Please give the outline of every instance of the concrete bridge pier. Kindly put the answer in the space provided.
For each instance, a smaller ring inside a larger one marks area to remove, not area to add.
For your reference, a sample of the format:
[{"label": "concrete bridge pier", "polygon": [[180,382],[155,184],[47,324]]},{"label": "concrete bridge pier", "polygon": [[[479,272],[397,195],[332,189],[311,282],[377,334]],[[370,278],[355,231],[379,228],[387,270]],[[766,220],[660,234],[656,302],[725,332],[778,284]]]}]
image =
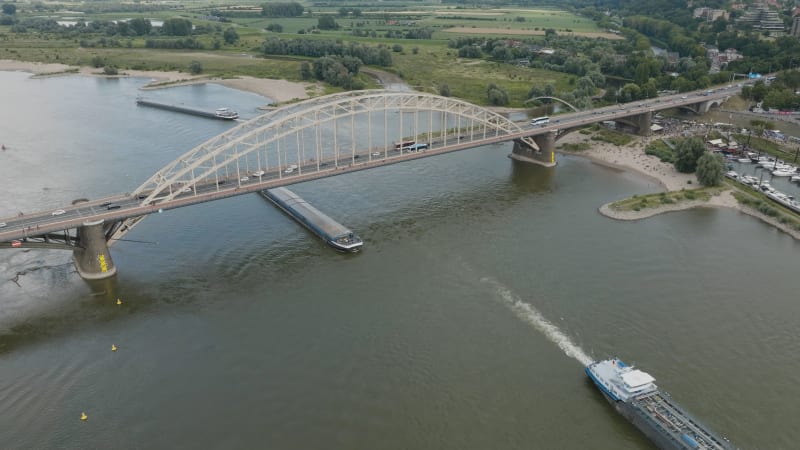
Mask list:
[{"label": "concrete bridge pier", "polygon": [[110,254],[105,236],[104,227],[104,220],[100,220],[93,222],[84,222],[82,226],[78,228],[78,234],[80,246],[73,249],[73,259],[78,272],[81,277],[88,280],[96,280],[111,277],[116,274],[116,268]]},{"label": "concrete bridge pier", "polygon": [[[552,167],[556,165],[555,158],[555,142],[556,132],[549,132],[523,139],[515,139],[512,154],[508,157],[521,161],[534,163],[548,167]],[[531,144],[530,139],[532,139],[538,149]]]},{"label": "concrete bridge pier", "polygon": [[652,112],[648,111],[641,114],[631,117],[636,124],[637,134],[641,136],[648,136],[651,134],[652,116]]}]

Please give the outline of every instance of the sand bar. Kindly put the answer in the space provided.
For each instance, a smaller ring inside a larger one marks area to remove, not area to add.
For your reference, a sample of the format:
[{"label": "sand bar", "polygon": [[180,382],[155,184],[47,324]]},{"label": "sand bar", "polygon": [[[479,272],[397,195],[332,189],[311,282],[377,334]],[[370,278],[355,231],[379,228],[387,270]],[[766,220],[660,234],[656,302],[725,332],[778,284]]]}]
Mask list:
[{"label": "sand bar", "polygon": [[[316,85],[311,83],[300,83],[283,80],[255,78],[247,76],[225,79],[212,78],[205,75],[193,75],[183,72],[174,72],[127,70],[116,76],[148,78],[153,79],[143,89],[165,88],[189,84],[214,83],[264,96],[278,103],[299,99],[309,98],[309,90],[317,90]],[[78,67],[61,64],[27,62],[11,60],[0,60],[0,71],[20,71],[29,72],[37,76],[56,76],[76,74],[87,76],[106,76],[101,69],[90,67]]]}]

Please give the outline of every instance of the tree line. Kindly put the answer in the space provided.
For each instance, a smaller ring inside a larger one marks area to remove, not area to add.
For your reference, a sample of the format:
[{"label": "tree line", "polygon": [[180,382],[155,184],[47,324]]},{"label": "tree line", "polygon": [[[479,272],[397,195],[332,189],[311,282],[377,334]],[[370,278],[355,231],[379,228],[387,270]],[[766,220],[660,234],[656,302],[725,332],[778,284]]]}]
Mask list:
[{"label": "tree line", "polygon": [[268,17],[292,17],[301,16],[304,11],[304,7],[300,4],[296,2],[276,2],[274,3],[270,2],[262,5],[261,15]]},{"label": "tree line", "polygon": [[392,63],[391,51],[383,45],[375,46],[370,46],[353,42],[347,43],[323,40],[285,39],[270,36],[262,45],[262,52],[266,55],[287,55],[312,57],[335,56],[343,57],[348,56],[357,58],[365,64],[389,67]]}]

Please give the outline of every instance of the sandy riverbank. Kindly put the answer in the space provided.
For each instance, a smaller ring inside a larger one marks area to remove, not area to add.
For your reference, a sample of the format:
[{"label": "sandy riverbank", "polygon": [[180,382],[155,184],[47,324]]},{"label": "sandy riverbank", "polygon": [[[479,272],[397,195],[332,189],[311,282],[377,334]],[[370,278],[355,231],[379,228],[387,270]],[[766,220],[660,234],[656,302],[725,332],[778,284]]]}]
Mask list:
[{"label": "sandy riverbank", "polygon": [[[277,103],[308,98],[313,91],[317,89],[317,85],[310,83],[300,83],[283,80],[265,79],[245,76],[227,79],[212,78],[204,75],[193,75],[181,72],[142,71],[132,70],[127,70],[116,76],[148,78],[153,80],[141,89],[157,89],[191,84],[214,83],[240,90],[255,93],[271,99]],[[10,60],[0,60],[0,71],[20,71],[29,72],[38,77],[78,74],[86,76],[105,76],[100,69],[89,67],[78,67],[61,64],[48,64]]]},{"label": "sandy riverbank", "polygon": [[[652,179],[657,182],[666,190],[692,189],[698,187],[695,174],[685,174],[677,172],[672,164],[661,162],[657,157],[645,154],[644,150],[648,138],[638,137],[629,145],[620,147],[609,143],[592,141],[585,135],[578,133],[571,133],[564,137],[558,144],[587,142],[592,146],[589,150],[575,152],[561,151],[565,153],[585,157],[599,164],[620,169],[633,171]],[[640,220],[660,214],[700,207],[719,207],[732,208],[763,221],[800,240],[800,232],[782,224],[774,218],[765,215],[756,210],[740,205],[730,191],[725,191],[707,201],[693,201],[667,205],[635,211],[616,211],[610,208],[610,203],[600,206],[599,213],[616,220]]]},{"label": "sandy riverbank", "polygon": [[672,164],[661,162],[657,157],[645,154],[644,150],[649,139],[655,138],[634,137],[634,141],[628,145],[620,147],[610,143],[590,140],[586,135],[575,132],[567,135],[559,141],[557,145],[586,142],[592,146],[587,150],[576,152],[563,152],[585,157],[603,165],[635,171],[654,179],[666,190],[677,190],[696,187],[697,180],[694,174],[685,174],[677,172]]}]

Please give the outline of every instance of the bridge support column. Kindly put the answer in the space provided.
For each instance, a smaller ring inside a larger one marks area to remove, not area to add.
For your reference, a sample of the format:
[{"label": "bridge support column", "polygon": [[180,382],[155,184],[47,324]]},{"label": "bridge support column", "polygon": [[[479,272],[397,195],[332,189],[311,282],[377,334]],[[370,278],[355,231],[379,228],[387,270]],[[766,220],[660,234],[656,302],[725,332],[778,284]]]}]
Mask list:
[{"label": "bridge support column", "polygon": [[646,112],[632,117],[636,124],[637,130],[637,134],[641,136],[648,136],[651,134],[652,116],[652,112],[648,111]]},{"label": "bridge support column", "polygon": [[88,280],[93,280],[107,278],[116,274],[116,268],[110,254],[105,236],[103,220],[92,222],[85,222],[82,226],[78,228],[78,234],[80,245],[73,250],[73,259],[78,272],[81,277]]},{"label": "bridge support column", "polygon": [[534,148],[527,140],[517,139],[514,140],[514,145],[512,153],[509,157],[521,161],[534,163],[548,167],[552,167],[556,165],[555,158],[555,139],[556,135],[553,131],[531,137],[538,148]]}]

